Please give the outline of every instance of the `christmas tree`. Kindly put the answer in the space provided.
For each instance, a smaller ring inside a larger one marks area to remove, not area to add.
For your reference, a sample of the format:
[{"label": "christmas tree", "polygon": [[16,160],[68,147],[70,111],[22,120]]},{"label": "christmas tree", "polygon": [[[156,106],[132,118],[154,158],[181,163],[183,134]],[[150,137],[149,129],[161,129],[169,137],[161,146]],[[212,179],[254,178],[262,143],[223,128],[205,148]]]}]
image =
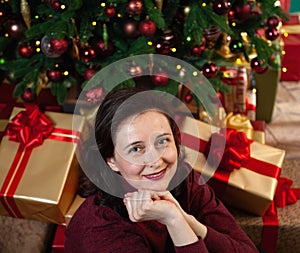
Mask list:
[{"label": "christmas tree", "polygon": [[[43,86],[49,86],[60,104],[64,102],[68,87],[75,84],[83,86],[98,70],[120,59],[130,56],[142,54],[161,54],[173,56],[190,63],[202,72],[212,84],[217,91],[226,91],[226,86],[222,81],[218,70],[219,66],[240,60],[248,62],[253,70],[259,74],[269,67],[279,66],[280,48],[278,44],[280,36],[280,24],[282,20],[287,20],[288,16],[280,7],[279,1],[271,0],[164,0],[108,0],[104,1],[92,0],[87,1],[77,0],[7,0],[0,3],[0,50],[1,54],[0,65],[2,81],[5,78],[15,85],[14,96],[20,97],[27,102],[33,101]],[[161,74],[152,78],[156,88],[165,89],[169,92],[176,94],[179,85],[164,75],[163,70]],[[128,69],[129,73],[135,74],[140,69],[138,64],[133,63]]]}]

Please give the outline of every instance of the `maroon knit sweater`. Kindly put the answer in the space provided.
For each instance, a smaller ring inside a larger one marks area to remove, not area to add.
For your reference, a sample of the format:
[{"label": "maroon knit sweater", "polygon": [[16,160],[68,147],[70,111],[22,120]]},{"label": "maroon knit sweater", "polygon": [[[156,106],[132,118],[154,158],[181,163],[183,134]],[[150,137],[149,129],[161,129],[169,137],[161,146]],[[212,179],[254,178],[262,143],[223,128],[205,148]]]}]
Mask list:
[{"label": "maroon knit sweater", "polygon": [[110,208],[103,206],[96,206],[94,203],[94,196],[90,196],[86,200],[79,208],[71,220],[66,231],[65,252],[69,253],[118,252],[142,253],[146,252],[161,253],[172,253],[217,252],[221,253],[228,252],[232,253],[237,252],[248,253],[258,252],[255,246],[235,221],[233,217],[219,200],[215,198],[213,191],[207,184],[199,185],[199,174],[193,171],[189,177],[187,197],[184,201],[179,201],[185,209],[202,223],[206,225],[208,229],[207,234],[203,241],[200,237],[197,242],[185,246],[179,247],[174,246],[165,226],[156,221],[152,221],[133,223],[128,218],[124,218]]}]

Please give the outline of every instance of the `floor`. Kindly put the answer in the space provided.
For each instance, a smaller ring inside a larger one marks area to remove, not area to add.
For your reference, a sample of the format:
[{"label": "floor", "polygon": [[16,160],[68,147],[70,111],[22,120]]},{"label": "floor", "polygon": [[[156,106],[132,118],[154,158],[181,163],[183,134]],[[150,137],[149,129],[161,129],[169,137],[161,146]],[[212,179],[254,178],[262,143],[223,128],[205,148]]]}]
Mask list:
[{"label": "floor", "polygon": [[300,81],[290,82],[283,81],[279,83],[275,105],[273,113],[272,121],[266,125],[266,144],[280,148],[286,150],[286,159],[295,159],[300,158]]}]

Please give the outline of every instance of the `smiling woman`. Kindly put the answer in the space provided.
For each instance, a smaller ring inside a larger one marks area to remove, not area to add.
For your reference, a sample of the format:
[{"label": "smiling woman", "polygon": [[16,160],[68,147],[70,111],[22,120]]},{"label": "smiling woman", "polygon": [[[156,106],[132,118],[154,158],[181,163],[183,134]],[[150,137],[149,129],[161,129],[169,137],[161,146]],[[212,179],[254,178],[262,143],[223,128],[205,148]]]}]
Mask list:
[{"label": "smiling woman", "polygon": [[[110,183],[110,187],[115,187],[123,191],[123,197],[115,196],[109,190],[102,190],[101,185],[93,185],[83,192],[86,199],[74,215],[67,228],[66,235],[65,252],[193,252],[224,252],[224,247],[229,252],[257,252],[255,246],[237,224],[234,219],[224,206],[215,196],[212,190],[196,172],[184,160],[184,156],[180,149],[179,130],[174,119],[174,114],[170,108],[173,102],[159,92],[136,89],[124,89],[111,92],[104,99],[97,112],[95,127],[95,136],[98,150],[103,158],[103,164],[99,164],[103,184]],[[112,183],[107,175],[113,173],[119,180]]]}]

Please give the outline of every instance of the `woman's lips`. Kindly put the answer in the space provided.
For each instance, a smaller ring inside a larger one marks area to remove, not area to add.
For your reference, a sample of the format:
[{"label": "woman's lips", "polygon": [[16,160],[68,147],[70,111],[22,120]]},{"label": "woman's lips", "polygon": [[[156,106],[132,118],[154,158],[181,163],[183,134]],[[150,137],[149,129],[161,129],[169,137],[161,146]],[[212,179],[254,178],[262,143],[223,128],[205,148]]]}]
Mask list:
[{"label": "woman's lips", "polygon": [[165,175],[167,168],[164,169],[160,171],[161,172],[145,175],[144,176],[144,177],[150,180],[160,180]]}]

